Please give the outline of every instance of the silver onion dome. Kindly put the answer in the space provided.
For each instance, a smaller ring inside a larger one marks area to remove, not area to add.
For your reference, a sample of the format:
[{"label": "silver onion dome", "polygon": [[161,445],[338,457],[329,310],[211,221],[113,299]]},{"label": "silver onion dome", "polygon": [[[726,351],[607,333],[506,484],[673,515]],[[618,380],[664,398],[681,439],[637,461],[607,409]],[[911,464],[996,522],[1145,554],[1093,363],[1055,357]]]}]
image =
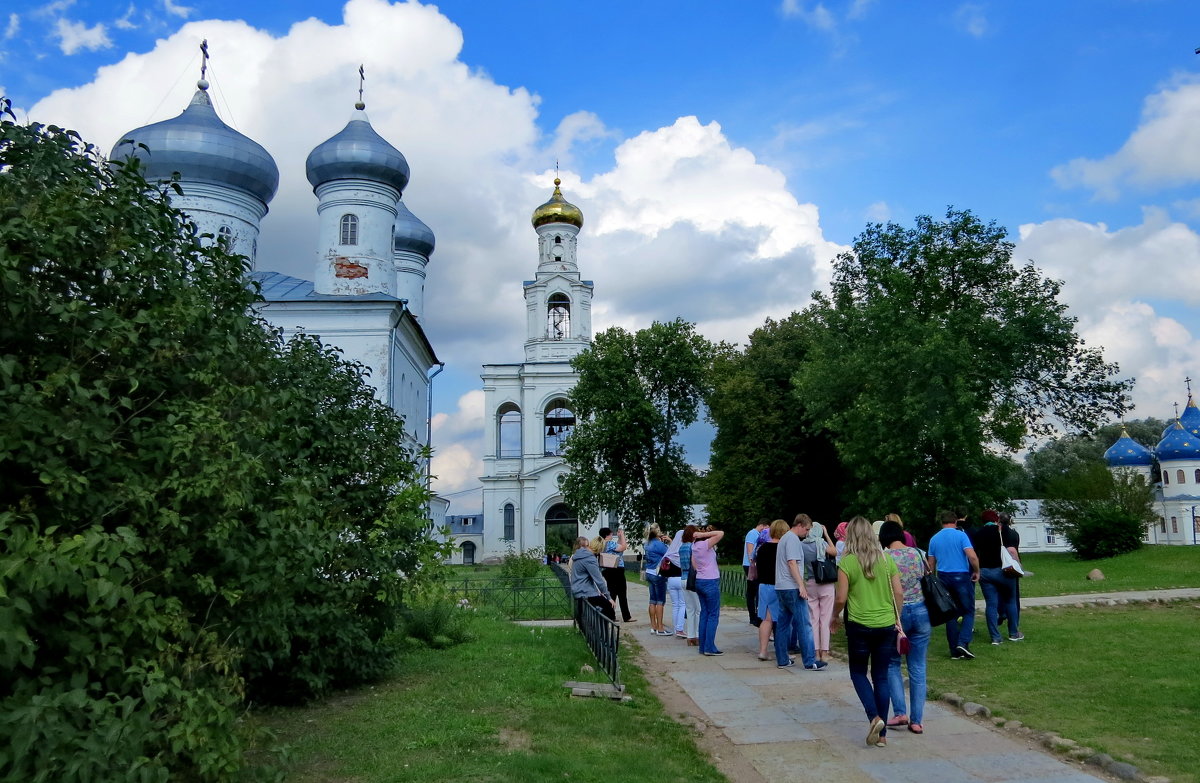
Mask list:
[{"label": "silver onion dome", "polygon": [[431,229],[408,209],[405,204],[399,201],[394,236],[394,247],[396,251],[407,251],[416,253],[430,259],[435,247],[435,236]]},{"label": "silver onion dome", "polygon": [[408,182],[410,174],[409,166],[404,156],[374,130],[362,109],[356,109],[350,121],[343,130],[315,148],[307,158],[306,167],[307,178],[314,188],[324,183],[341,179],[356,179],[380,182],[389,185],[402,193]]},{"label": "silver onion dome", "polygon": [[278,167],[269,153],[258,143],[226,125],[217,115],[207,94],[202,87],[196,92],[187,108],[175,118],[145,126],[124,134],[111,153],[110,159],[138,158],[142,162],[147,180],[167,179],[177,172],[183,180],[217,184],[240,190],[268,204],[277,191],[279,179]]}]

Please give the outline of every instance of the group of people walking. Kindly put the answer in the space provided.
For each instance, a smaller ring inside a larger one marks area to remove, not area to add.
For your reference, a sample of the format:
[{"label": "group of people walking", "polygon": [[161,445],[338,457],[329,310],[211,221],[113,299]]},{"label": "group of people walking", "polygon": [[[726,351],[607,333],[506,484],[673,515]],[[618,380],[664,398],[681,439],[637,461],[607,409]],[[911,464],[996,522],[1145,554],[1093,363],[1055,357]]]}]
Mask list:
[{"label": "group of people walking", "polygon": [[[974,623],[975,583],[981,583],[987,605],[986,618],[993,645],[1001,643],[1000,623],[1007,622],[1010,641],[1024,640],[1019,628],[1019,585],[1000,549],[1017,559],[1019,539],[998,513],[986,512],[983,527],[968,533],[959,514],[948,512],[939,519],[944,526],[930,541],[928,554],[920,550],[896,513],[875,524],[860,515],[838,525],[833,535],[806,514],[799,514],[790,522],[761,520],[744,538],[743,565],[747,578],[747,610],[752,624],[758,627],[758,657],[783,669],[799,667],[816,672],[828,667],[831,634],[845,627],[850,677],[870,725],[866,743],[886,747],[889,727],[922,734],[926,693],[926,659],[933,628],[921,584],[923,576],[934,572],[958,605],[963,615],[946,621],[947,642],[952,659],[974,659],[970,646]],[[670,538],[653,524],[647,530],[643,568],[650,591],[650,633],[685,640],[707,656],[725,655],[715,644],[720,615],[720,582],[715,550],[725,532],[690,524]],[[597,554],[625,552],[627,544],[623,531],[602,530],[599,540],[579,539],[572,561],[572,587],[578,599],[592,602],[613,621],[618,602],[628,623],[635,621],[628,614],[623,567],[619,580],[608,581],[608,574],[594,563]],[[668,592],[673,602],[669,625],[664,611]],[[906,695],[902,667],[907,668],[908,686]]]}]

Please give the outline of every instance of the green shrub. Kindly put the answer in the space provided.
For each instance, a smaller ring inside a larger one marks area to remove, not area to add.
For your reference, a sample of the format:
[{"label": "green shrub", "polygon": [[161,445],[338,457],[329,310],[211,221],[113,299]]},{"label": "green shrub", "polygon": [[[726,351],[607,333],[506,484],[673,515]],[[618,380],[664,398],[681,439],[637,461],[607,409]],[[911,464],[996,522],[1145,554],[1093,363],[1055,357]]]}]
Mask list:
[{"label": "green shrub", "polygon": [[1147,524],[1155,520],[1151,490],[1142,476],[1125,472],[1114,475],[1101,463],[1086,463],[1075,468],[1063,477],[1050,482],[1042,511],[1053,527],[1067,538],[1078,558],[1085,560],[1104,558],[1134,551],[1141,547]]},{"label": "green shrub", "polygon": [[470,627],[475,610],[467,599],[454,600],[443,588],[429,586],[409,597],[403,611],[403,632],[411,644],[422,644],[441,649],[471,640],[473,636]]},{"label": "green shrub", "polygon": [[544,554],[543,548],[536,547],[518,553],[510,543],[501,563],[501,575],[507,578],[526,579],[539,576],[547,573],[543,562]]}]

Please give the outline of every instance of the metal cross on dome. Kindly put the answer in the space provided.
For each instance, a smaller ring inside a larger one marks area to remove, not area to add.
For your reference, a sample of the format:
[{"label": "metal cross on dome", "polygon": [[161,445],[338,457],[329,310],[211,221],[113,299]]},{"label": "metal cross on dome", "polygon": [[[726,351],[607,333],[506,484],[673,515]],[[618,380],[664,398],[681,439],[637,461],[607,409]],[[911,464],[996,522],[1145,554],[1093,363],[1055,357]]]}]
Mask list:
[{"label": "metal cross on dome", "polygon": [[200,49],[202,54],[202,59],[201,78],[203,81],[206,77],[207,65],[210,56],[208,50],[207,39],[203,39],[200,45]]}]

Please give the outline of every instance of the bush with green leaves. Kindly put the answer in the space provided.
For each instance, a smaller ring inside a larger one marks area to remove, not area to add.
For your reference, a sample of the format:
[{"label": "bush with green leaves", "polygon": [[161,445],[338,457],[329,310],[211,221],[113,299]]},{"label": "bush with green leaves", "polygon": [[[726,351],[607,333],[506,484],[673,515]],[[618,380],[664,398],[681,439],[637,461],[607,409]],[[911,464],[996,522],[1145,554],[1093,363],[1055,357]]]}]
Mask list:
[{"label": "bush with green leaves", "polygon": [[539,576],[549,576],[550,572],[546,568],[544,562],[544,549],[540,547],[534,547],[518,552],[510,543],[501,562],[501,575],[506,578],[527,579]]},{"label": "bush with green leaves", "polygon": [[1049,482],[1047,498],[1042,505],[1043,514],[1055,529],[1066,537],[1078,558],[1085,560],[1105,558],[1137,550],[1142,544],[1147,525],[1155,520],[1152,492],[1144,477],[1127,471],[1112,472],[1099,461],[1081,463],[1065,475]]},{"label": "bush with green leaves", "polygon": [[168,204],[167,193],[180,185],[149,186],[135,164],[111,164],[70,130],[6,120],[0,123],[0,507],[0,729],[0,780],[231,780],[258,773],[245,767],[239,714],[247,701],[297,702],[392,670],[404,589],[438,566],[441,546],[427,536],[419,457],[394,413],[377,401],[362,372],[310,338],[285,344],[254,313],[260,297],[246,282],[247,260],[227,253]]}]

